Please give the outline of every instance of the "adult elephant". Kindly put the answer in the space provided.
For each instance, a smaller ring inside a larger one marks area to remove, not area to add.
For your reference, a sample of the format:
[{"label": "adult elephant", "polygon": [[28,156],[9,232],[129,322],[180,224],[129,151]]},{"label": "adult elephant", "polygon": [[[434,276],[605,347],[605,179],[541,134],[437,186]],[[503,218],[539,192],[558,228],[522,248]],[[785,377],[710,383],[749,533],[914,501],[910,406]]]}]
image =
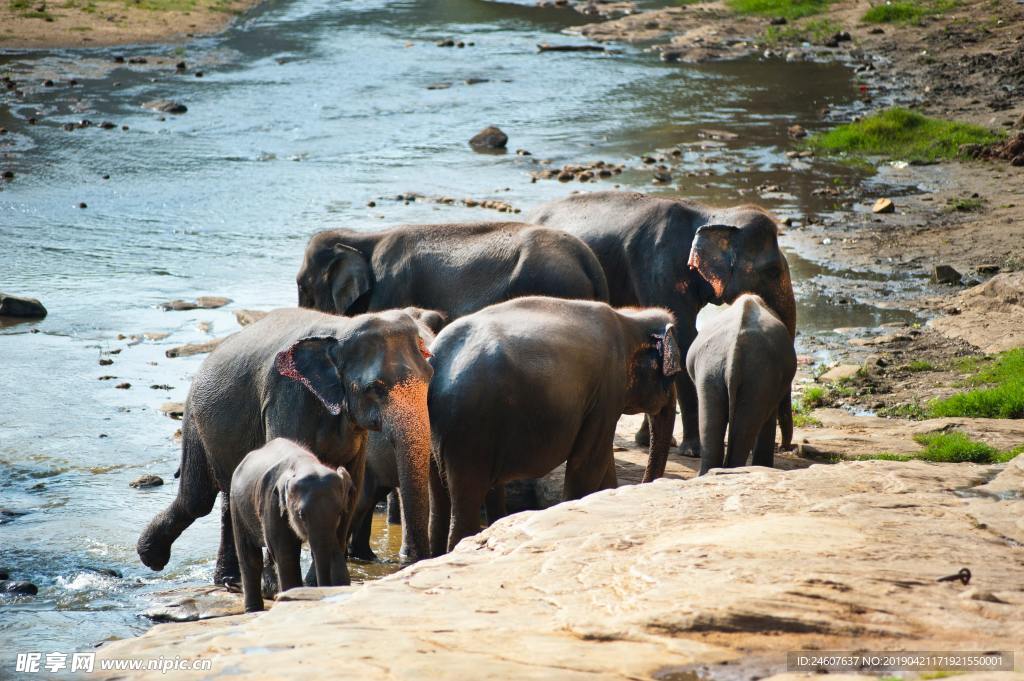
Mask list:
[{"label": "adult elephant", "polygon": [[405,225],[374,233],[340,229],[318,233],[311,238],[296,279],[299,306],[345,315],[410,306],[438,310],[452,320],[498,302],[529,295],[544,295],[563,298],[608,300],[608,289],[600,263],[582,241],[562,231],[523,223],[484,222],[460,224]]},{"label": "adult elephant", "polygon": [[644,480],[651,480],[653,471],[664,469],[675,415],[673,381],[684,368],[670,313],[663,309],[615,309],[602,302],[561,300],[547,297],[527,297],[500,303],[453,322],[440,333],[432,346],[434,374],[428,399],[435,466],[431,468],[431,548],[436,556],[480,529],[480,506],[491,487],[514,480],[541,477],[565,461],[564,498],[573,499],[617,485],[612,443],[621,414],[647,413],[652,426],[650,457]]},{"label": "adult elephant", "polygon": [[[221,542],[214,578],[216,583],[239,578],[228,496],[233,471],[246,455],[274,438],[286,438],[305,446],[329,467],[344,466],[350,473],[357,492],[362,481],[367,431],[380,431],[394,444],[401,485],[403,520],[403,560],[410,562],[428,556],[429,471],[431,446],[427,408],[427,388],[432,372],[418,322],[401,310],[348,318],[302,309],[273,310],[266,317],[228,338],[204,361],[192,383],[184,408],[179,488],[175,500],[149,523],[138,541],[137,550],[144,565],[160,571],[169,560],[172,542],[197,518],[209,514],[219,491],[222,496]],[[347,582],[346,552],[349,522],[337,530],[340,548],[342,581]],[[347,515],[350,519],[358,494],[350,496]]]},{"label": "adult elephant", "polygon": [[[614,306],[659,306],[671,310],[675,317],[677,337],[684,355],[696,336],[696,315],[707,304],[731,303],[743,293],[756,293],[776,312],[794,338],[797,314],[787,261],[778,244],[778,224],[764,209],[750,205],[719,209],[636,193],[597,192],[573,195],[538,207],[526,216],[529,222],[562,229],[580,238],[593,250],[602,265],[609,287],[609,302]],[[685,371],[677,374],[676,390],[683,422],[684,441],[680,444],[681,454],[700,456],[697,397],[693,382]],[[788,398],[779,414],[783,445],[788,447],[792,438],[792,417]],[[647,427],[637,434],[637,442],[646,443]]]}]

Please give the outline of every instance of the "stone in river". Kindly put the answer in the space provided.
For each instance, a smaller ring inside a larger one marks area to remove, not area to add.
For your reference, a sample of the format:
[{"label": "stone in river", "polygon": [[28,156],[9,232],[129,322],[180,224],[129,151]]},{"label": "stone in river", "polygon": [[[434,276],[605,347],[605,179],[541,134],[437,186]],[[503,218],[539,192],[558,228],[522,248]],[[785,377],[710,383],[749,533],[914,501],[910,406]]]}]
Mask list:
[{"label": "stone in river", "polygon": [[0,583],[0,594],[21,595],[36,595],[38,592],[38,587],[30,582],[25,581],[3,580]]},{"label": "stone in river", "polygon": [[197,309],[213,309],[221,307],[232,302],[229,298],[217,296],[200,296],[194,301],[187,301],[178,299],[159,304],[162,309],[170,311],[185,311]]},{"label": "stone in river", "polygon": [[163,601],[144,611],[143,616],[156,622],[187,622],[243,614],[244,610],[241,594],[232,592],[222,587],[209,586],[205,587],[194,587],[155,594],[163,597]]},{"label": "stone in river", "polygon": [[155,100],[144,103],[141,107],[164,113],[177,114],[183,114],[188,111],[187,107],[181,103],[168,100]]},{"label": "stone in river", "polygon": [[469,145],[475,149],[505,149],[509,137],[501,130],[495,126],[489,126],[481,131],[470,140]]},{"label": "stone in river", "polygon": [[138,489],[162,486],[164,483],[163,479],[156,475],[152,474],[144,474],[129,483],[129,486]]},{"label": "stone in river", "polygon": [[240,326],[246,326],[260,320],[261,319],[266,316],[267,312],[263,311],[246,309],[235,310],[235,316],[237,321]]},{"label": "stone in river", "polygon": [[14,317],[30,319],[40,319],[46,317],[47,311],[45,307],[37,299],[10,295],[0,292],[0,317]]},{"label": "stone in river", "polygon": [[188,344],[169,349],[165,353],[166,357],[171,358],[182,357],[212,352],[225,338],[217,338],[203,343]]}]

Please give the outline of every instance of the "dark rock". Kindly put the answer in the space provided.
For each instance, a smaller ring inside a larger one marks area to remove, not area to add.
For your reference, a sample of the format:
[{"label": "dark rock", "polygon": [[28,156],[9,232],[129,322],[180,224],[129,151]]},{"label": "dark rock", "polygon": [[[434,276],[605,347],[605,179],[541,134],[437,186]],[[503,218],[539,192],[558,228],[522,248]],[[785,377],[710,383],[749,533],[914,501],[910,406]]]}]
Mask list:
[{"label": "dark rock", "polygon": [[[21,511],[8,508],[0,508],[0,525],[11,522],[16,518],[27,515],[27,511]],[[2,577],[1,579],[6,579],[6,577]]]},{"label": "dark rock", "polygon": [[2,173],[2,178],[5,180],[13,180],[15,176],[14,172],[9,170],[7,170]]},{"label": "dark rock", "polygon": [[40,319],[46,317],[47,311],[40,301],[32,298],[13,296],[8,294],[0,293],[0,317],[12,317],[34,319]]},{"label": "dark rock", "polygon": [[66,131],[72,131],[76,129],[76,127],[74,123],[63,123],[62,128]]},{"label": "dark rock", "polygon": [[88,207],[86,202],[81,202],[78,204],[78,208],[81,209],[85,209]]},{"label": "dark rock", "polygon": [[86,571],[118,579],[123,578],[123,574],[117,570],[109,568],[87,566],[82,569]]},{"label": "dark rock", "polygon": [[469,145],[475,149],[505,149],[509,137],[501,130],[494,126],[489,126],[481,131],[470,140]]},{"label": "dark rock", "polygon": [[9,571],[5,568],[0,568],[0,580],[7,580],[9,577]]},{"label": "dark rock", "polygon": [[770,20],[770,25],[775,26],[785,25],[788,24],[788,20],[784,17],[775,17]]},{"label": "dark rock", "polygon": [[961,273],[951,266],[943,264],[934,266],[932,274],[932,278],[933,282],[943,284],[959,284],[962,279]]},{"label": "dark rock", "polygon": [[454,47],[456,42],[452,39],[443,39],[436,42],[435,44],[440,47]]},{"label": "dark rock", "polygon": [[177,114],[183,114],[187,112],[187,107],[183,104],[169,100],[155,100],[144,103],[141,107],[164,113]]},{"label": "dark rock", "polygon": [[987,275],[994,275],[998,273],[1001,269],[999,265],[993,264],[984,264],[977,266],[976,271],[978,274]]},{"label": "dark rock", "polygon": [[605,46],[597,45],[588,45],[558,44],[540,43],[537,46],[539,52],[606,52]]},{"label": "dark rock", "polygon": [[847,31],[836,32],[831,39],[837,42],[847,42],[852,40],[851,34]]},{"label": "dark rock", "polygon": [[194,74],[196,78],[202,78],[204,75],[205,74],[201,71],[198,71]]},{"label": "dark rock", "polygon": [[884,34],[884,30],[880,27],[876,27],[869,30],[869,34],[875,35],[879,35]]},{"label": "dark rock", "polygon": [[42,83],[44,87],[53,87],[55,82],[50,79],[46,79]]},{"label": "dark rock", "polygon": [[99,127],[106,130],[113,129],[117,127],[115,123],[108,121],[104,121],[100,123]]},{"label": "dark rock", "polygon": [[131,388],[131,384],[128,382],[122,382],[124,383],[117,384],[114,388],[119,389],[126,390]]},{"label": "dark rock", "polygon": [[466,85],[472,85],[490,82],[489,79],[483,78],[469,78],[464,81]]},{"label": "dark rock", "polygon": [[133,64],[144,64],[149,63],[147,59],[143,57],[134,57],[128,59],[128,63]]},{"label": "dark rock", "polygon": [[[108,366],[113,364],[113,360],[108,358],[101,358],[98,362],[100,366]],[[102,381],[102,376],[101,379]]]},{"label": "dark rock", "polygon": [[183,71],[187,70],[187,65],[185,61],[179,61],[175,66],[176,70],[179,71]]},{"label": "dark rock", "polygon": [[38,587],[30,582],[24,581],[2,580],[0,583],[0,594],[19,595],[36,595],[38,592]]}]

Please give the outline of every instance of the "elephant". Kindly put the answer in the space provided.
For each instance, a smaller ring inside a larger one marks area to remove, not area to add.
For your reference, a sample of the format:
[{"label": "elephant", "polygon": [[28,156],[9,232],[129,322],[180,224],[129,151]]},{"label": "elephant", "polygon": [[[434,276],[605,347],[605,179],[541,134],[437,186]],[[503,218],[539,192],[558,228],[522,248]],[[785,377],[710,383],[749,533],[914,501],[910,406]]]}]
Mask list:
[{"label": "elephant", "polygon": [[566,300],[547,297],[524,297],[494,305],[453,322],[440,333],[431,348],[434,377],[427,394],[435,463],[431,468],[430,550],[437,556],[480,529],[480,506],[492,486],[517,479],[541,477],[566,461],[564,497],[573,500],[598,490],[617,486],[612,446],[617,423],[621,414],[649,413],[653,429],[646,481],[663,474],[675,414],[674,379],[684,368],[671,314],[663,309],[615,309],[603,302]]},{"label": "elephant", "polygon": [[[238,567],[233,538],[229,499],[231,473],[247,453],[280,436],[305,445],[328,467],[344,466],[350,473],[357,492],[348,501],[354,507],[363,474],[367,433],[379,431],[396,446],[403,508],[403,560],[409,563],[427,556],[428,487],[431,443],[426,408],[427,386],[432,375],[420,325],[404,311],[389,311],[349,318],[301,309],[279,309],[227,338],[205,359],[193,381],[184,407],[179,489],[173,503],[150,522],[138,540],[137,551],[144,565],[160,571],[170,559],[171,544],[196,518],[209,514],[219,491],[222,497],[220,550],[214,575],[215,583],[238,579]],[[337,529],[342,558],[347,553],[348,521]],[[348,583],[347,565],[341,560],[339,582]]]},{"label": "elephant", "polygon": [[[714,324],[701,330],[687,352],[685,365],[698,394],[701,453],[700,475],[715,467],[737,467],[745,464],[753,450],[753,465],[772,467],[774,462],[776,416],[790,407],[791,386],[796,370],[797,360],[792,337],[778,314],[756,295],[744,294],[714,320]],[[728,424],[728,447],[722,450]]]},{"label": "elephant", "polygon": [[[670,309],[677,321],[677,337],[684,354],[696,336],[696,317],[705,304],[729,303],[745,292],[756,293],[777,313],[793,338],[796,328],[796,308],[787,261],[778,244],[778,225],[764,209],[751,205],[718,209],[637,193],[607,191],[574,195],[542,205],[527,214],[527,222],[560,228],[582,239],[594,251],[605,272],[612,306],[656,306]],[[686,456],[700,456],[697,393],[686,371],[679,373],[676,384],[684,435],[679,451]],[[784,445],[788,447],[792,437],[791,407],[787,403],[779,413]],[[637,434],[637,441],[644,445],[648,432],[646,427]]]},{"label": "elephant", "polygon": [[262,447],[247,454],[233,471],[230,488],[230,507],[235,546],[238,554],[245,612],[263,611],[261,584],[264,565],[262,547],[266,546],[276,568],[278,592],[282,592],[302,585],[300,557],[302,543],[308,542],[312,554],[317,586],[334,586],[344,582],[344,576],[334,570],[345,563],[344,556],[339,554],[338,529],[346,520],[354,490],[353,478],[344,467],[333,469],[322,464],[313,453],[294,442],[283,438],[275,438]]},{"label": "elephant", "polygon": [[583,242],[561,231],[522,223],[500,222],[457,224],[404,225],[373,233],[339,229],[321,232],[311,238],[296,278],[299,306],[343,315],[410,306],[436,310],[451,320],[476,311],[488,305],[521,296],[548,295],[557,297],[608,300],[608,289],[599,261]]}]

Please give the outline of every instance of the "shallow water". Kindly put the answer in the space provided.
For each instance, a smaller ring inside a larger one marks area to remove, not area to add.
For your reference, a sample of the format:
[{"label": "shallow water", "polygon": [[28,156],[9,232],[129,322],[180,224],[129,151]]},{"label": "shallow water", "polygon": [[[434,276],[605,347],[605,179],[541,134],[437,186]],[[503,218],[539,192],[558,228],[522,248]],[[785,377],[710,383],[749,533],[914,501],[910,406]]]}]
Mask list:
[{"label": "shallow water", "polygon": [[[139,564],[133,547],[139,530],[174,495],[178,424],[157,411],[162,402],[182,399],[202,356],[167,360],[164,350],[236,330],[232,310],[294,304],[294,277],[306,239],[314,230],[339,225],[369,229],[399,222],[503,219],[493,211],[392,199],[399,192],[497,198],[522,208],[590,186],[529,181],[536,158],[563,163],[601,159],[641,166],[638,155],[684,143],[684,167],[703,174],[678,177],[673,189],[652,187],[650,171],[632,169],[616,180],[626,186],[719,203],[755,200],[754,186],[779,184],[782,194],[764,202],[784,213],[808,214],[832,208],[811,192],[853,171],[829,166],[796,175],[785,155],[787,125],[821,126],[820,107],[856,106],[850,72],[842,66],[757,60],[696,66],[662,64],[639,49],[625,47],[622,54],[536,53],[536,42],[578,41],[558,32],[584,19],[570,12],[465,0],[411,2],[296,0],[271,2],[224,34],[178,46],[0,54],[0,72],[25,80],[23,99],[0,92],[0,124],[12,132],[0,139],[0,166],[16,171],[15,181],[0,185],[0,290],[39,297],[51,312],[43,322],[0,327],[0,506],[28,513],[0,526],[0,566],[41,586],[39,596],[0,605],[4,670],[11,650],[67,651],[142,632],[149,624],[137,616],[153,590],[210,580],[217,535],[217,513],[200,520],[176,543],[168,569],[154,574]],[[803,333],[902,319],[901,314],[865,305],[840,305],[802,285],[823,276],[857,277],[857,273],[829,273],[794,257]],[[527,148],[534,156],[473,154],[465,141],[489,123],[510,133],[510,149]],[[205,294],[227,295],[234,304],[217,311],[163,312],[159,302]],[[188,114],[162,118],[139,105],[162,97],[186,103]],[[382,555],[395,557],[397,531],[386,531],[379,517],[375,539]],[[143,473],[159,473],[169,484],[150,490],[129,489],[128,482]],[[115,122],[119,128],[63,131],[61,124],[86,119]],[[721,144],[700,136],[701,128],[725,129],[739,136]],[[447,36],[476,43],[463,49],[436,47],[434,41]],[[147,56],[146,65],[112,64],[113,55]],[[77,87],[38,85],[43,77],[79,79]],[[117,339],[144,332],[169,332],[163,341]],[[353,564],[355,578],[379,576],[380,569]],[[176,75],[173,64],[183,58],[191,68]],[[116,569],[121,578],[97,574],[96,568]]]}]

